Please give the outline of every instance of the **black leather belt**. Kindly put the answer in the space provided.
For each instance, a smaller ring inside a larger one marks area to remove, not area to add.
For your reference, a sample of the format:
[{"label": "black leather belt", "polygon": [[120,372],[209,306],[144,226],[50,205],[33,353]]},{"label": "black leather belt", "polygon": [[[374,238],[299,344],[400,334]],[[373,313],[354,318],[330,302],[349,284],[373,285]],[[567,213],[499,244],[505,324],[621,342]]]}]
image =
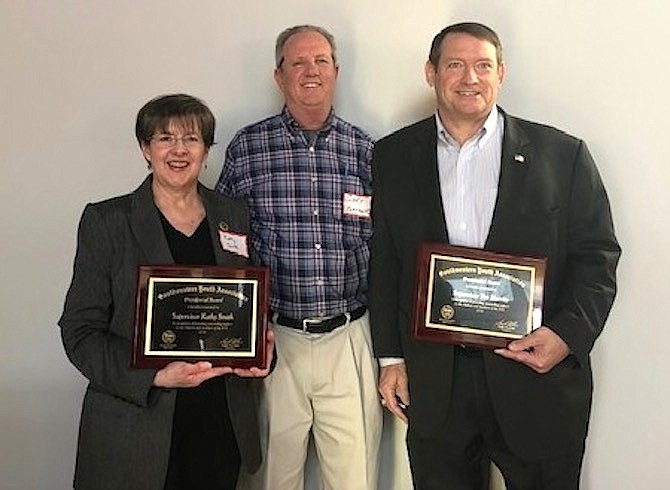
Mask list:
[{"label": "black leather belt", "polygon": [[301,330],[310,333],[327,333],[343,325],[348,321],[353,321],[359,319],[366,313],[366,306],[362,306],[350,312],[325,319],[295,319],[278,314],[273,314],[271,317],[277,324]]},{"label": "black leather belt", "polygon": [[463,345],[455,345],[455,355],[467,357],[472,358],[482,358],[482,349]]}]

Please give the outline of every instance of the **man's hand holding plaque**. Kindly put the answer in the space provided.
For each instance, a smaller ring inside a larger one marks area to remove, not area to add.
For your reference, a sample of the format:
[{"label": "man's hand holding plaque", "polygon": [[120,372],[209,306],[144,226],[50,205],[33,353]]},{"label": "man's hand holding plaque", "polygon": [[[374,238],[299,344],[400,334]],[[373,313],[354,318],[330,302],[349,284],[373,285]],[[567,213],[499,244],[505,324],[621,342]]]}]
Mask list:
[{"label": "man's hand holding plaque", "polygon": [[510,342],[506,348],[495,349],[495,353],[507,358],[524,364],[540,374],[544,374],[550,371],[558,364],[569,355],[570,351],[569,347],[561,337],[548,327],[542,326],[523,338]]}]

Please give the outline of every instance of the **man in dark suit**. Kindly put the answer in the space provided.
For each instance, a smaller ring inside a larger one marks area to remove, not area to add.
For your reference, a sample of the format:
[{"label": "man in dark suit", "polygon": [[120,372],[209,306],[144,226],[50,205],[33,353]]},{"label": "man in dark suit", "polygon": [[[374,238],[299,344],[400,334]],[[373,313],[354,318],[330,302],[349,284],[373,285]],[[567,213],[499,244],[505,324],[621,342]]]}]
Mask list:
[{"label": "man in dark suit", "polygon": [[[435,37],[425,69],[427,82],[436,90],[437,114],[383,138],[376,146],[373,167],[373,219],[375,229],[372,242],[370,312],[375,353],[381,364],[379,388],[388,410],[409,423],[407,441],[413,478],[417,489],[472,489],[482,487],[481,463],[489,457],[501,469],[509,489],[579,489],[579,478],[590,411],[592,384],[589,353],[606,320],[615,295],[615,271],[620,252],[614,233],[607,195],[585,143],[556,129],[512,117],[495,105],[506,72],[498,34],[482,24],[464,23],[447,27]],[[542,327],[502,349],[487,351],[416,340],[411,337],[411,310],[417,249],[423,241],[441,242],[521,255],[548,257]]]}]

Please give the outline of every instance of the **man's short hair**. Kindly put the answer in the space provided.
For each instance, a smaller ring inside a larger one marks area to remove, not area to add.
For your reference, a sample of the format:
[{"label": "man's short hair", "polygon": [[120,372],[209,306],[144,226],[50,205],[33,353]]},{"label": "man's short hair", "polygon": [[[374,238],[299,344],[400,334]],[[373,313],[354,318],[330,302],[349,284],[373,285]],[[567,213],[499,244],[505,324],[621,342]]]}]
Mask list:
[{"label": "man's short hair", "polygon": [[440,59],[442,43],[445,37],[450,34],[462,33],[470,35],[480,40],[486,41],[490,43],[495,47],[497,63],[501,64],[503,60],[503,53],[502,44],[498,35],[494,30],[483,24],[471,22],[464,22],[451,25],[446,27],[435,36],[432,42],[429,55],[429,60],[433,66],[437,67]]},{"label": "man's short hair", "polygon": [[299,25],[288,28],[281,32],[278,36],[276,42],[275,50],[276,68],[280,68],[284,60],[283,53],[284,46],[293,35],[305,32],[315,32],[322,35],[328,42],[331,48],[333,62],[336,63],[336,47],[334,37],[332,34],[322,27],[313,25],[306,24],[304,25]]}]

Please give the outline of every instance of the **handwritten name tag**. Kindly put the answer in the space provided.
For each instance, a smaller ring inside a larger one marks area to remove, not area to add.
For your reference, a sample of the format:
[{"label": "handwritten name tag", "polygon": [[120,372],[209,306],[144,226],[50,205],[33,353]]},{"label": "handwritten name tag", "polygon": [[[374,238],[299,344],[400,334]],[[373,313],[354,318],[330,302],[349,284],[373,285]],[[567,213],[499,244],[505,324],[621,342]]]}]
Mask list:
[{"label": "handwritten name tag", "polygon": [[372,196],[361,195],[350,193],[344,193],[343,198],[343,215],[365,218],[370,218]]},{"label": "handwritten name tag", "polygon": [[246,234],[242,234],[221,230],[219,230],[219,239],[223,250],[249,259],[248,244],[248,237]]}]

